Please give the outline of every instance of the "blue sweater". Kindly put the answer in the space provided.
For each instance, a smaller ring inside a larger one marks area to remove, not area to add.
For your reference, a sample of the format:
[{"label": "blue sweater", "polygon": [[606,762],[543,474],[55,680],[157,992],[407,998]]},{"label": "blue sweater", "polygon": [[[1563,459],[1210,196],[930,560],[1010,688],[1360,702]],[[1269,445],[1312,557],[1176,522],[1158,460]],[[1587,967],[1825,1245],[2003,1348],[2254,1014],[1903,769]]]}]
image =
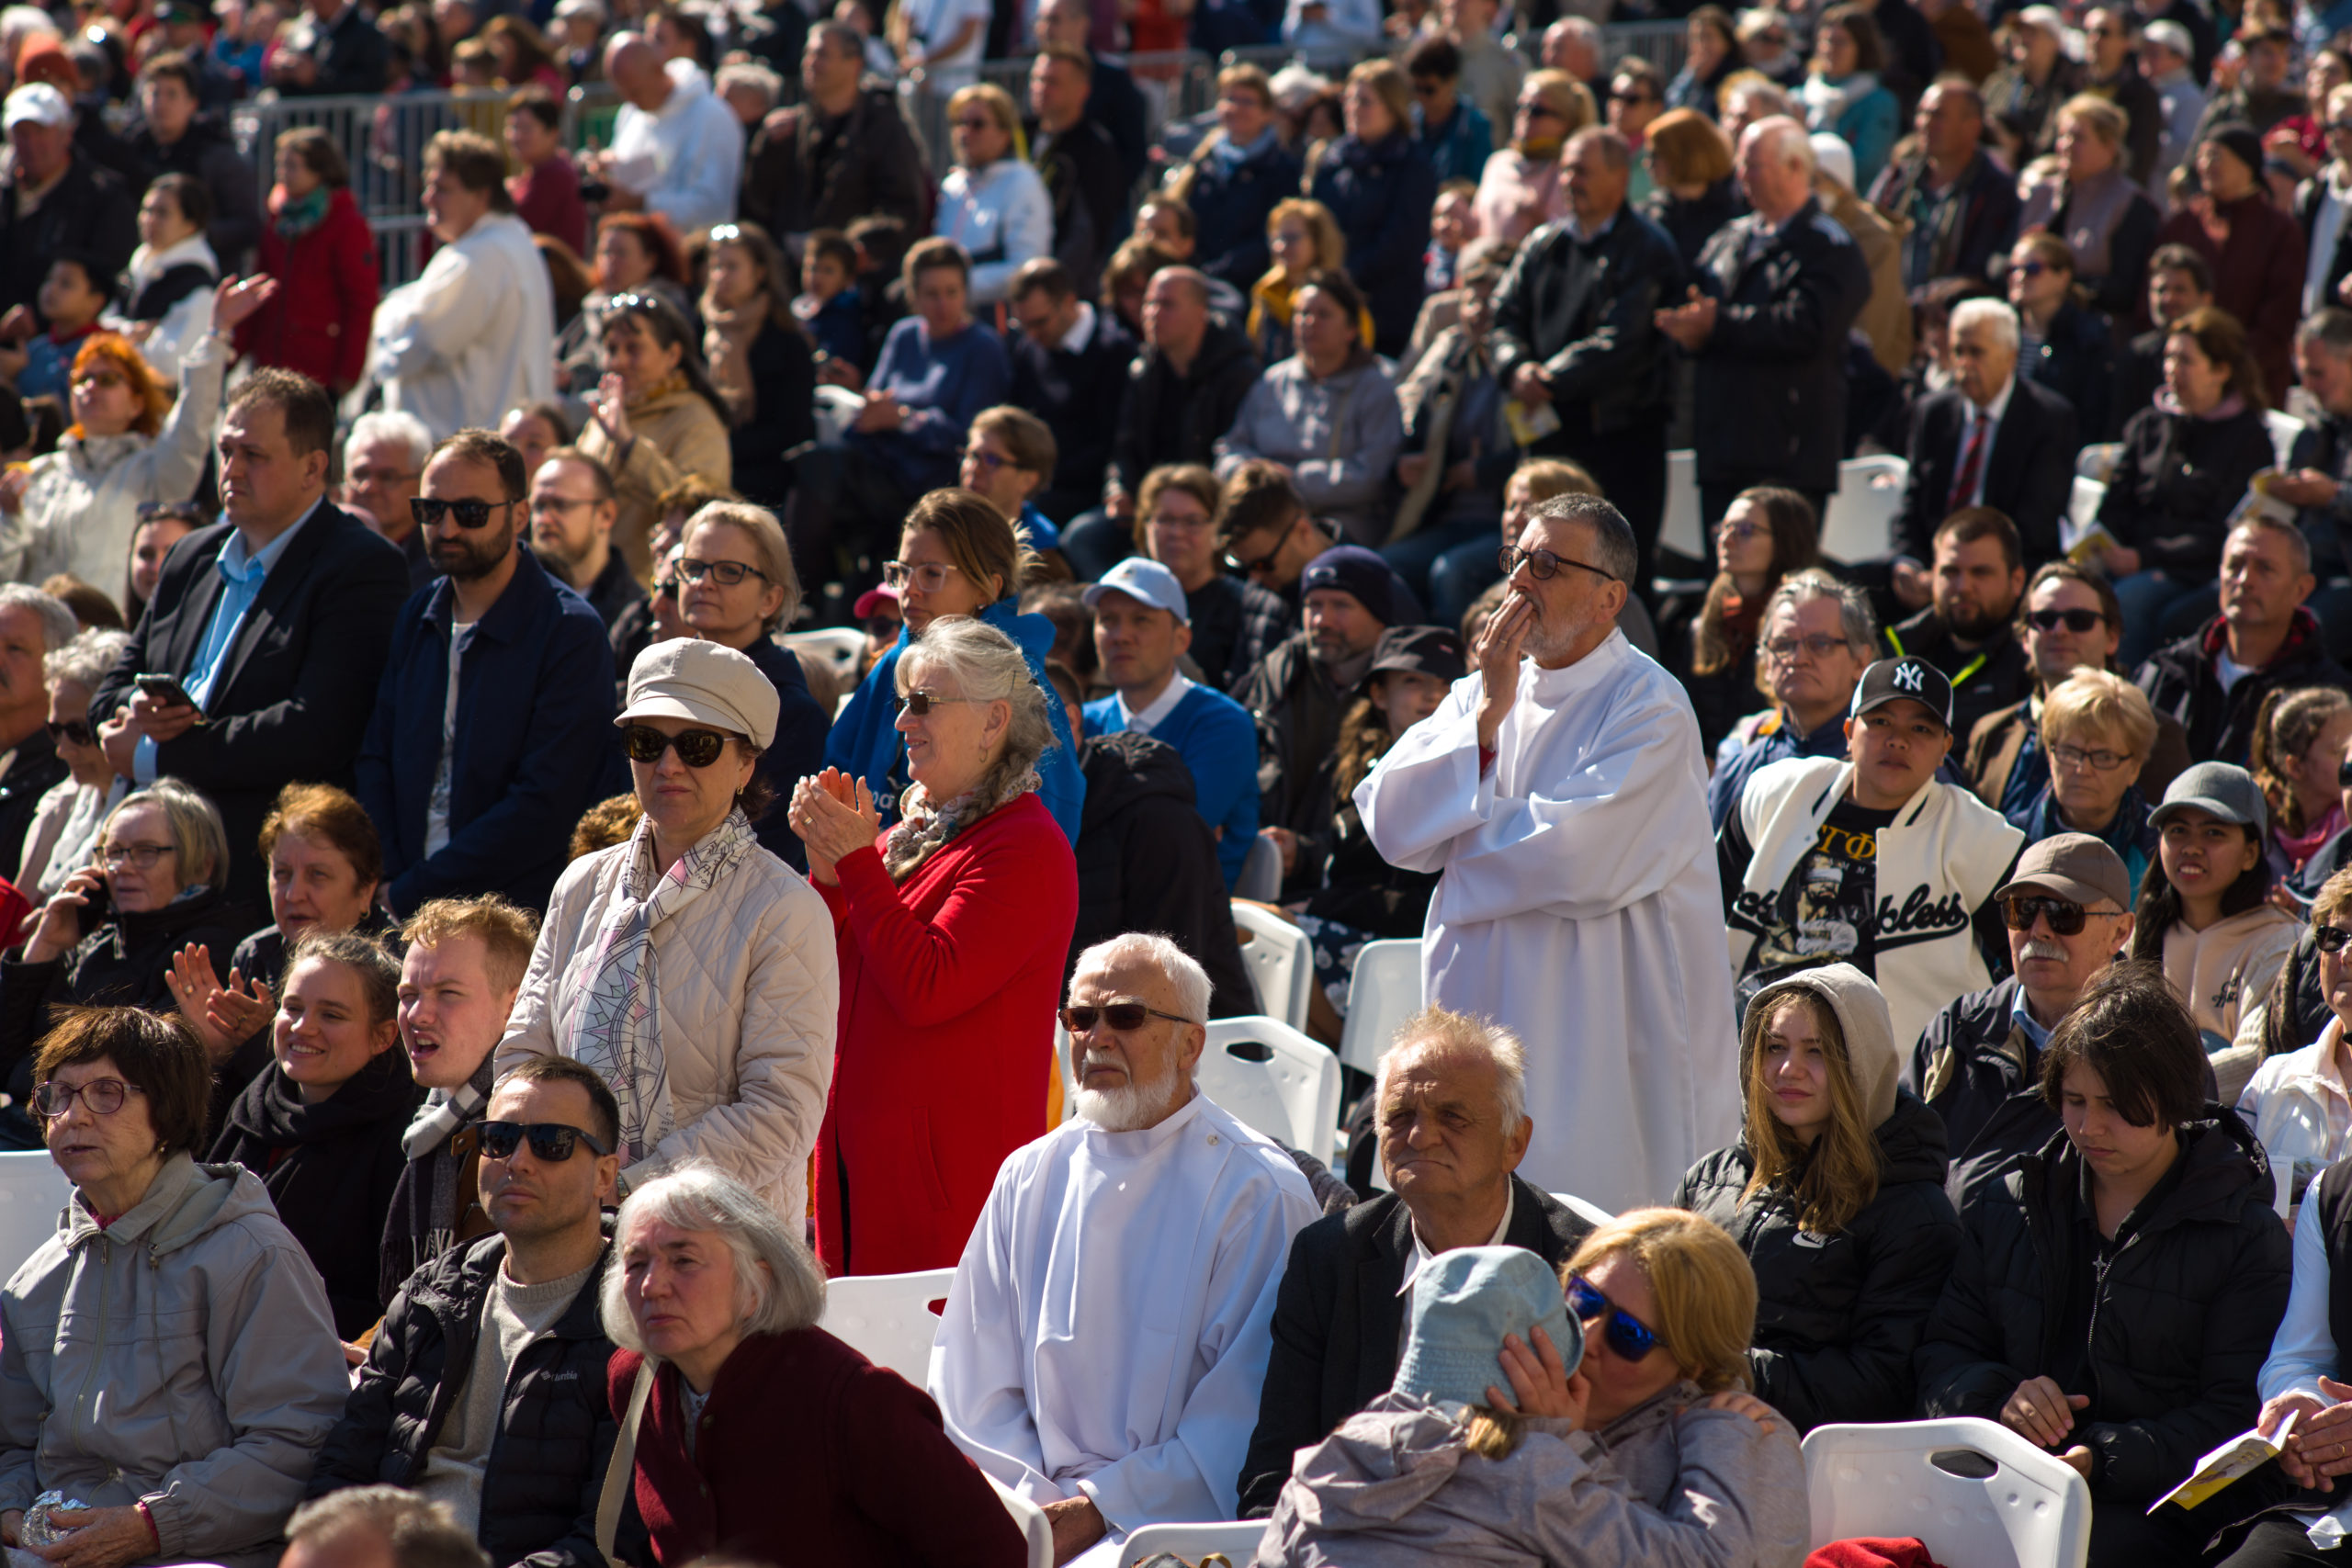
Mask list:
[{"label": "blue sweater", "polygon": [[[1250,712],[1227,695],[1197,682],[1152,732],[1152,737],[1176,750],[1193,776],[1196,811],[1219,834],[1218,857],[1229,893],[1259,828],[1258,737]],[[1088,736],[1119,733],[1128,728],[1114,694],[1084,705],[1083,716]]]},{"label": "blue sweater", "polygon": [[[898,795],[912,782],[906,776],[902,738],[894,726],[899,705],[895,687],[895,667],[910,642],[904,628],[897,644],[879,659],[833,724],[825,749],[825,763],[866,781],[886,826],[899,819]],[[1046,706],[1057,744],[1035,762],[1041,781],[1039,797],[1074,846],[1080,826],[1086,787],[1063,704],[1044,673],[1043,663],[1054,642],[1054,625],[1041,615],[1020,615],[1012,601],[1001,601],[982,611],[979,618],[1012,638],[1023,650],[1032,674],[1046,695]]]},{"label": "blue sweater", "polygon": [[956,483],[957,465],[968,428],[982,411],[1005,401],[1011,384],[1010,362],[1001,339],[991,328],[977,323],[947,338],[933,341],[920,317],[907,317],[891,327],[868,382],[868,390],[888,390],[908,408],[907,418],[896,431],[851,434],[848,439],[879,457],[909,482],[929,490]]}]

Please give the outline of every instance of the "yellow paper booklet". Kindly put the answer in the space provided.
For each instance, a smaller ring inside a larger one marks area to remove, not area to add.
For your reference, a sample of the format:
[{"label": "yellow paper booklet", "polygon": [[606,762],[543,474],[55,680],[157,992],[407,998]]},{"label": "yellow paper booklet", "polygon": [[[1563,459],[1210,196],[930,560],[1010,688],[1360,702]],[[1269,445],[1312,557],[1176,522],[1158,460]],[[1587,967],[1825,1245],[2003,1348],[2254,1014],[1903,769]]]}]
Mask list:
[{"label": "yellow paper booklet", "polygon": [[2149,1507],[2150,1515],[2167,1503],[2177,1503],[2185,1509],[2193,1509],[2235,1482],[2278,1457],[2293,1431],[2301,1411],[2290,1414],[2274,1437],[2265,1437],[2258,1428],[2247,1431],[2202,1457],[2191,1475]]}]

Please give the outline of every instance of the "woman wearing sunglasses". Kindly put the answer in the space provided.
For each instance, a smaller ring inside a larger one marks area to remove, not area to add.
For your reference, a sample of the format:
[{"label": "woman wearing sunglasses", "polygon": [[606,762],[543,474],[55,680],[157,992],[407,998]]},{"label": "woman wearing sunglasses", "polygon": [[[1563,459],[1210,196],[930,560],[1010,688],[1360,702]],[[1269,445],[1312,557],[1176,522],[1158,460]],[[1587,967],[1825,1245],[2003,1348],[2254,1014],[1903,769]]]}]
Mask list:
[{"label": "woman wearing sunglasses", "polygon": [[808,1168],[833,1069],[838,976],[825,906],[803,879],[762,848],[752,824],[773,803],[760,758],[775,738],[779,705],[775,684],[744,655],[708,640],[680,638],[655,644],[637,659],[617,725],[640,815],[622,842],[572,861],[558,882],[493,1067],[500,1076],[530,1054],[571,1056],[601,1071],[620,1105],[623,1189],[691,1159],[707,1159],[754,1190],[779,1214],[797,1224],[808,1212]]},{"label": "woman wearing sunglasses", "polygon": [[50,700],[48,729],[58,757],[67,767],[68,774],[41,796],[26,833],[17,885],[36,905],[47,902],[71,874],[90,863],[103,819],[129,791],[130,785],[109,764],[88,722],[88,710],[96,688],[113,667],[129,637],[124,632],[93,628],[44,657],[44,671]]},{"label": "woman wearing sunglasses", "polygon": [[1046,1132],[1054,1072],[1053,1022],[1078,911],[1077,871],[1070,846],[1040,797],[1039,762],[1058,743],[1049,719],[1061,706],[1033,674],[1025,651],[987,622],[959,615],[936,620],[891,663],[911,783],[899,803],[903,816],[887,833],[866,782],[831,768],[797,787],[790,814],[837,931],[842,997],[838,1065],[818,1156],[820,1245],[829,1273],[890,1273],[955,1266],[1006,1156]]},{"label": "woman wearing sunglasses", "polygon": [[1718,1224],[1737,1242],[1754,1269],[1761,1307],[1747,1365],[1756,1393],[1805,1432],[1824,1423],[1902,1420],[1914,1407],[1911,1357],[1959,1246],[1959,1224],[1945,1191],[1945,1136],[1939,1117],[1897,1082],[1901,1067],[1884,998],[1858,969],[1838,963],[1761,990],[1747,1010],[1740,1035],[1744,1118],[1741,1140],[1702,1159],[1685,1179],[1675,1203]]},{"label": "woman wearing sunglasses", "polygon": [[2048,690],[2042,699],[2039,738],[2050,781],[2021,808],[2007,813],[2009,821],[2023,831],[2030,844],[2064,833],[2086,833],[2108,844],[2125,863],[2135,898],[2143,875],[2158,852],[2158,831],[2138,782],[2154,750],[2158,729],[2155,713],[2143,693],[2120,676],[2094,668],[2082,668]]},{"label": "woman wearing sunglasses", "polygon": [[692,474],[720,489],[731,486],[733,474],[728,405],[707,378],[697,341],[681,313],[662,297],[631,291],[616,297],[607,304],[598,330],[604,366],[578,445],[611,472],[619,513],[611,536],[641,582],[650,582],[659,499]]}]

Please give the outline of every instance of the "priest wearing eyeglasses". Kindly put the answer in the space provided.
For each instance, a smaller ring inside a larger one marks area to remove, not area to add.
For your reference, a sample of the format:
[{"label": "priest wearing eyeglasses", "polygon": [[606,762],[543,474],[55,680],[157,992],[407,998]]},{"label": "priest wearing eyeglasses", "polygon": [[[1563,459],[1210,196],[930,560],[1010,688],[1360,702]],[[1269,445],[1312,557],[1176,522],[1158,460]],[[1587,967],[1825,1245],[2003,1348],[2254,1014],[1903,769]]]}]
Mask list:
[{"label": "priest wearing eyeglasses", "polygon": [[1723,908],[1703,796],[1706,774],[1695,716],[1683,687],[1615,628],[1637,560],[1633,531],[1616,509],[1597,498],[1566,494],[1540,506],[1505,558],[1510,594],[1474,648],[1473,670],[1433,715],[1408,729],[1354,794],[1374,844],[1398,868],[1442,874],[1423,936],[1423,1001],[1505,1024],[1527,1044],[1527,1104],[1535,1130],[1521,1170],[1539,1189],[1571,1191],[1614,1212],[1667,1200],[1698,1155],[1733,1137],[1739,1112],[1730,977],[1724,964]]}]

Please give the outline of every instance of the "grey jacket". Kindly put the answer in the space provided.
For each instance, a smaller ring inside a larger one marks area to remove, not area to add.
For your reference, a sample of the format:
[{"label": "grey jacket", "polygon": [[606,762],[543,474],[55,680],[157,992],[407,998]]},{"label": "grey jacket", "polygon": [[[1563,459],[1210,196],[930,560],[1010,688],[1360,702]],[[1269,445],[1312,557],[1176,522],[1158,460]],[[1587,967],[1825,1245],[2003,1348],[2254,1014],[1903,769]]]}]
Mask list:
[{"label": "grey jacket", "polygon": [[1369,351],[1360,347],[1343,368],[1318,382],[1309,375],[1304,360],[1295,355],[1270,367],[1244,399],[1232,428],[1216,444],[1216,471],[1222,480],[1248,458],[1267,458],[1289,468],[1301,496],[1315,515],[1339,523],[1348,542],[1375,547],[1385,543],[1392,507],[1381,504],[1405,437],[1397,397],[1387,375]]},{"label": "grey jacket", "polygon": [[1599,1433],[1578,1432],[1559,1420],[1529,1419],[1517,1450],[1498,1462],[1467,1453],[1462,1427],[1419,1395],[1386,1393],[1295,1461],[1255,1558],[1255,1568],[1419,1568],[1430,1562],[1543,1568],[1795,1568],[1806,1556],[1809,1530],[1804,1472],[1797,1442],[1785,1424],[1768,1434],[1744,1415],[1702,1408],[1704,1393],[1683,1382],[1619,1418]]},{"label": "grey jacket", "polygon": [[343,1410],[350,1382],[319,1276],[282,1223],[258,1178],[239,1167],[199,1166],[184,1152],[171,1156],[142,1201],[102,1232],[77,1190],[61,1215],[60,1229],[0,1289],[0,1509],[24,1508],[46,1488],[102,1507],[146,1502],[162,1541],[156,1562],[209,1561],[239,1568],[275,1562],[285,1519],[301,1497],[318,1450]]}]

